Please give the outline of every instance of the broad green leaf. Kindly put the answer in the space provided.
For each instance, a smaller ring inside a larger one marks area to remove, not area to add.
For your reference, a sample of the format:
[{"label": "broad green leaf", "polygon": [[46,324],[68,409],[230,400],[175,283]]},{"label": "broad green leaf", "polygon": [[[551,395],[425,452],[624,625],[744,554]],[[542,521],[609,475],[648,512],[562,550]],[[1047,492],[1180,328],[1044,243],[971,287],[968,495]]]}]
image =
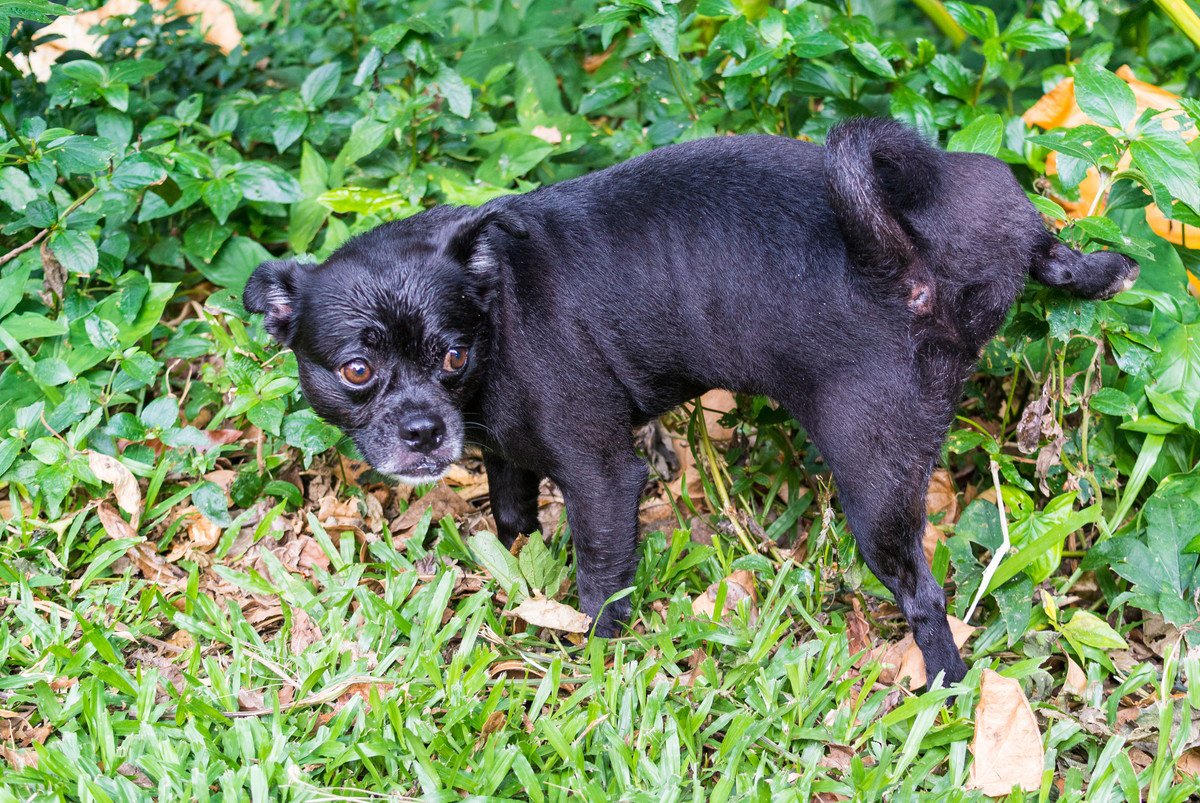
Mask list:
[{"label": "broad green leaf", "polygon": [[303,81],[300,92],[302,98],[307,105],[314,109],[319,109],[334,95],[340,82],[341,66],[339,62],[335,61],[316,68]]},{"label": "broad green leaf", "polygon": [[476,560],[497,582],[503,590],[510,595],[510,601],[517,603],[529,596],[529,588],[520,570],[518,559],[505,548],[494,534],[485,531],[477,534],[469,539],[468,544]]},{"label": "broad green leaf", "polygon": [[90,274],[98,265],[98,251],[94,240],[84,232],[67,230],[55,232],[49,239],[50,251],[69,273]]},{"label": "broad green leaf", "polygon": [[963,129],[952,136],[947,145],[947,150],[976,152],[995,156],[999,151],[1003,136],[1003,124],[999,114],[986,114],[978,117]]},{"label": "broad green leaf", "polygon": [[1089,65],[1080,65],[1076,68],[1075,79],[1076,101],[1082,110],[1094,121],[1104,126],[1125,129],[1133,119],[1136,113],[1136,103],[1134,95],[1128,84],[1114,74],[1102,68]]},{"label": "broad green leaf", "polygon": [[1077,643],[1103,650],[1127,649],[1128,643],[1104,620],[1087,610],[1077,610],[1069,621],[1062,627],[1061,632],[1070,640]]}]

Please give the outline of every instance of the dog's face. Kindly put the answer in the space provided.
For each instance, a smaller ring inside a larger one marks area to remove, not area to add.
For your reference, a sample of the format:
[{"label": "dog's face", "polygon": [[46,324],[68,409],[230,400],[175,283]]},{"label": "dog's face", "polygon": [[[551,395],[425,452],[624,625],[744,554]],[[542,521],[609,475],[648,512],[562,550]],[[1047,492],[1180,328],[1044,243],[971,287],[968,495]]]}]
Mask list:
[{"label": "dog's face", "polygon": [[377,470],[413,484],[438,480],[462,454],[466,428],[462,410],[477,390],[485,372],[490,334],[488,311],[496,274],[486,230],[491,222],[519,232],[519,225],[482,211],[444,207],[402,222],[385,225],[345,244],[319,266],[289,261],[266,262],[255,271],[244,290],[244,305],[249,312],[264,312],[267,330],[296,353],[303,392],[316,412],[350,436],[366,460]]}]

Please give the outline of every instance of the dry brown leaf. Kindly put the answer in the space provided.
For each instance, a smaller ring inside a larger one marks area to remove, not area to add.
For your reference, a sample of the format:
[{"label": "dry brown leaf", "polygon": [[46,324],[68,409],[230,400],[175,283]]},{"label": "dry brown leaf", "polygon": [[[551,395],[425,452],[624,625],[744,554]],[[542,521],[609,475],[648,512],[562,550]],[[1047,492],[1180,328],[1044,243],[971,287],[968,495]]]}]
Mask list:
[{"label": "dry brown leaf", "polygon": [[1077,696],[1082,696],[1086,690],[1087,686],[1087,677],[1082,668],[1069,657],[1067,659],[1067,670],[1065,680],[1063,686],[1063,690],[1071,693]]},{"label": "dry brown leaf", "polygon": [[133,528],[136,532],[141,513],[141,493],[136,479],[127,467],[113,457],[88,449],[89,466],[98,479],[112,485],[118,506],[121,510],[130,515]]},{"label": "dry brown leaf", "polygon": [[59,261],[50,248],[48,241],[43,241],[40,248],[44,276],[43,289],[39,293],[40,298],[47,307],[53,308],[57,306],[57,299],[62,297],[67,276],[65,268]]},{"label": "dry brown leaf", "polygon": [[726,443],[731,440],[734,434],[734,430],[724,426],[720,423],[722,418],[729,412],[736,408],[736,398],[731,391],[716,388],[705,393],[700,397],[699,402],[702,406],[705,425],[711,440],[719,444]]},{"label": "dry brown leaf", "polygon": [[320,641],[323,637],[319,627],[303,608],[293,608],[290,633],[288,643],[290,652],[294,655],[300,655],[310,646]]},{"label": "dry brown leaf", "polygon": [[219,446],[235,443],[242,439],[245,434],[242,430],[236,429],[227,429],[205,430],[201,429],[200,432],[207,442],[198,444],[196,446],[197,451],[206,452]]},{"label": "dry brown leaf", "polygon": [[753,572],[738,569],[722,580],[709,586],[706,591],[695,598],[692,604],[693,614],[713,619],[716,613],[716,602],[720,586],[725,583],[726,588],[724,604],[721,619],[733,611],[742,600],[749,599],[752,619],[756,614],[756,587]]},{"label": "dry brown leaf", "polygon": [[996,797],[1008,795],[1014,786],[1028,792],[1040,790],[1044,760],[1041,735],[1033,712],[1018,681],[1007,678],[991,670],[984,670],[980,690],[980,698],[975,711],[975,734],[972,746],[973,760],[966,789],[981,790],[985,795]]},{"label": "dry brown leaf", "polygon": [[2,758],[16,771],[20,771],[27,768],[32,768],[36,769],[38,765],[38,757],[36,752],[32,749],[13,749],[0,743],[0,758]]},{"label": "dry brown leaf", "polygon": [[1200,779],[1200,747],[1193,747],[1182,754],[1177,763],[1177,769],[1179,773],[1198,779]]},{"label": "dry brown leaf", "polygon": [[507,716],[504,711],[498,710],[492,712],[488,717],[480,731],[475,747],[476,751],[484,746],[490,736],[503,728],[507,721]]},{"label": "dry brown leaf", "polygon": [[509,659],[494,664],[488,668],[489,677],[494,678],[500,676],[511,678],[543,677],[545,672],[537,666],[518,659]]},{"label": "dry brown leaf", "polygon": [[[883,649],[879,659],[883,668],[878,681],[885,684],[891,684],[905,677],[909,677],[908,688],[915,691],[925,686],[927,680],[923,657],[910,632],[899,641]],[[961,649],[976,628],[953,616],[949,616],[948,621],[956,647]]]},{"label": "dry brown leaf", "polygon": [[565,604],[539,596],[525,598],[515,609],[505,614],[517,617],[532,625],[569,633],[587,633],[591,625],[591,617]]},{"label": "dry brown leaf", "polygon": [[417,526],[426,511],[432,508],[433,512],[431,521],[435,524],[448,515],[456,519],[468,515],[473,508],[453,490],[444,484],[439,484],[419,499],[415,500],[405,512],[392,523],[391,528],[394,537],[406,537],[413,528]]},{"label": "dry brown leaf", "polygon": [[954,488],[953,479],[949,472],[943,468],[938,468],[932,473],[926,497],[927,514],[931,517],[941,514],[940,522],[942,526],[953,523],[957,521],[959,509],[957,495]]},{"label": "dry brown leaf", "polygon": [[[870,649],[873,644],[870,625],[863,613],[861,604],[858,597],[851,597],[851,612],[846,616],[849,651],[852,655],[862,653]],[[859,656],[859,662],[863,661],[863,656]]]},{"label": "dry brown leaf", "polygon": [[363,518],[359,511],[359,505],[357,499],[339,499],[332,493],[321,498],[319,502],[316,517],[327,531],[362,530]]},{"label": "dry brown leaf", "polygon": [[183,519],[185,523],[179,528],[166,558],[168,562],[173,563],[186,555],[193,558],[212,549],[219,542],[222,532],[220,527],[205,516],[192,505],[179,511],[175,521]]},{"label": "dry brown leaf", "polygon": [[826,746],[827,752],[818,762],[819,766],[837,770],[844,774],[849,771],[854,754],[852,748],[846,746],[834,744],[830,744]]}]

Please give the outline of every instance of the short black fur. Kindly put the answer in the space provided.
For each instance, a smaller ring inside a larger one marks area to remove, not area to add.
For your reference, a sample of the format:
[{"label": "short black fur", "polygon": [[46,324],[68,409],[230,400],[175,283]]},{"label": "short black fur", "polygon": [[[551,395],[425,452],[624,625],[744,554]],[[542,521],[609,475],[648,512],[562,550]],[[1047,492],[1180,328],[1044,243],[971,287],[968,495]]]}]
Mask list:
[{"label": "short black fur", "polygon": [[[352,239],[320,266],[270,261],[255,273],[244,292],[247,310],[266,313],[268,329],[297,353],[304,392],[321,416],[345,429],[375,468],[418,483],[442,475],[468,440],[483,446],[495,521],[505,543],[537,527],[536,496],[541,478],[550,476],[563,492],[576,553],[579,601],[600,635],[613,635],[630,613],[627,599],[605,605],[607,599],[633,582],[637,560],[637,509],[648,471],[636,452],[630,430],[712,387],[771,396],[804,425],[832,470],[842,508],[868,565],[893,593],[925,657],[929,677],[955,682],[966,672],[948,628],[944,595],[921,553],[926,488],[964,383],[981,348],[995,334],[1028,276],[1086,297],[1110,297],[1136,277],[1137,264],[1113,252],[1079,254],[1051,235],[1004,163],[983,155],[941,153],[895,122],[860,120],[836,127],[824,147],[771,136],[719,137],[668,147],[586,177],[490,202],[479,209],[440,207]],[[354,359],[370,364],[371,379],[357,387],[338,371]]]}]

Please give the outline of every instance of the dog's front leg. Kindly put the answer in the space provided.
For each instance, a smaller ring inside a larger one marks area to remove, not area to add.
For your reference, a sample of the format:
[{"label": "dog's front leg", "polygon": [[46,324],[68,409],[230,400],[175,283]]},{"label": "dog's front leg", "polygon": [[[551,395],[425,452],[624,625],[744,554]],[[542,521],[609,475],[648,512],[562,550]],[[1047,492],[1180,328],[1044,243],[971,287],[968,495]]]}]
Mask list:
[{"label": "dog's front leg", "polygon": [[496,454],[485,451],[484,462],[488,479],[490,503],[497,530],[497,536],[505,546],[511,546],[518,535],[531,533],[540,529],[537,508],[538,494],[541,478],[538,474],[518,467]]},{"label": "dog's front leg", "polygon": [[606,605],[607,600],[617,592],[633,585],[638,559],[638,505],[649,471],[629,445],[630,450],[606,457],[573,455],[554,479],[563,492],[576,558],[576,572],[581,610],[593,618],[593,634],[603,637],[616,636],[623,622],[628,621],[631,601],[626,597]]}]

